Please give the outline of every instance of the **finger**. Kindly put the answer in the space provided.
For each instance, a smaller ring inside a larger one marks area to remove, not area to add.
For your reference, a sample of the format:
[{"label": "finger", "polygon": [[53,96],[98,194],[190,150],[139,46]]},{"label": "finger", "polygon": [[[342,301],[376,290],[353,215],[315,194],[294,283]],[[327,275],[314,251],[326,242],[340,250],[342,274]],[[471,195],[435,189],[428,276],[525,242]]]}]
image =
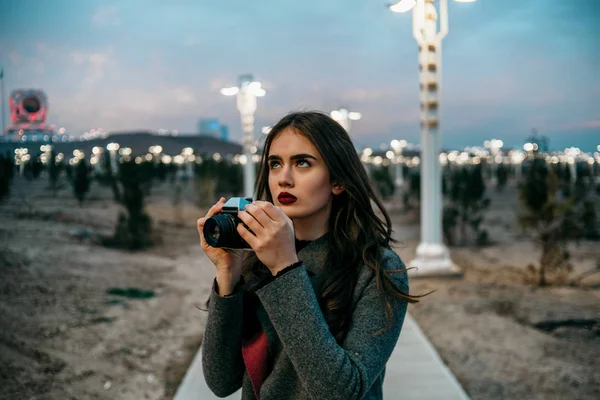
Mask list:
[{"label": "finger", "polygon": [[206,217],[209,217],[221,211],[222,210],[222,206],[225,204],[226,200],[224,197],[221,197],[219,201],[210,208],[206,215]]},{"label": "finger", "polygon": [[243,211],[239,211],[238,214],[238,218],[255,234],[253,235],[258,235],[264,228],[260,223],[260,222],[255,219],[252,215],[247,212]]},{"label": "finger", "polygon": [[224,204],[225,204],[226,200],[224,197],[221,197],[218,202],[213,205],[209,210],[207,213],[206,217],[209,217],[221,211]]},{"label": "finger", "polygon": [[270,226],[273,222],[273,221],[265,212],[261,207],[256,205],[251,204],[246,206],[244,211],[249,214],[261,224],[261,226],[266,228]]},{"label": "finger", "polygon": [[252,233],[242,224],[238,224],[237,227],[237,231],[240,235],[251,247],[251,248],[255,249],[258,243],[258,238]]},{"label": "finger", "polygon": [[282,217],[283,211],[276,207],[271,203],[266,201],[256,201],[252,204],[256,207],[260,208],[270,219],[274,221],[278,221]]},{"label": "finger", "polygon": [[200,239],[200,243],[202,247],[204,247],[206,242],[205,241],[203,230],[206,219],[205,217],[201,217],[203,218],[199,218],[197,222],[197,228],[199,235]]}]

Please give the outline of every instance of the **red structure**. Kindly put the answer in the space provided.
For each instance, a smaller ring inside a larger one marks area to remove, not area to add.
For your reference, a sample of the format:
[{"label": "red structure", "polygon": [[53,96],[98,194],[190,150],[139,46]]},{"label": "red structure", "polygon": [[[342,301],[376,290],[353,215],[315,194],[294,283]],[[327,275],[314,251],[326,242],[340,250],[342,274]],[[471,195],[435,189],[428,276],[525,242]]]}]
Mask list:
[{"label": "red structure", "polygon": [[45,123],[47,115],[47,111],[48,107],[47,102],[47,97],[43,91],[34,89],[19,89],[12,92],[9,101],[9,105],[11,116],[11,120],[14,125],[26,123]]},{"label": "red structure", "polygon": [[46,94],[42,90],[36,89],[17,89],[12,92],[10,96],[9,103],[11,125],[4,128],[4,134],[3,141],[16,141],[27,140],[29,136],[32,140],[46,140],[54,134],[55,126],[46,124],[48,105]]}]

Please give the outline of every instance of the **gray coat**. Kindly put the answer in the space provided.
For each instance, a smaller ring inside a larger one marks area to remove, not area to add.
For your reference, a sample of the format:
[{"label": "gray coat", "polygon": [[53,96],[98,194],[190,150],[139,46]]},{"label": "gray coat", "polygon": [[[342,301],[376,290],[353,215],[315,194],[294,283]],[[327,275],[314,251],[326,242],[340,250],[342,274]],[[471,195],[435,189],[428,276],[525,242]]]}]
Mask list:
[{"label": "gray coat", "polygon": [[[327,248],[327,234],[304,247],[297,255],[304,265],[282,275],[256,292],[261,304],[257,315],[266,335],[273,360],[273,368],[261,387],[260,400],[341,399],[383,399],[382,388],[386,364],[397,342],[408,304],[400,300],[394,310],[394,318],[392,326],[382,334],[373,335],[388,324],[384,300],[377,289],[374,271],[366,266],[362,268],[353,296],[352,324],[342,345],[338,345],[329,330],[317,300],[320,293],[320,273],[323,269]],[[252,385],[247,373],[242,356],[243,292],[226,297],[221,297],[213,291],[210,298],[209,313],[202,348],[203,374],[209,387],[218,397],[226,397],[242,387],[242,399],[256,399]],[[382,266],[387,270],[404,269],[404,265],[395,252],[385,248]],[[390,274],[399,288],[408,294],[408,279],[406,273]],[[310,278],[307,270],[316,275]]]}]

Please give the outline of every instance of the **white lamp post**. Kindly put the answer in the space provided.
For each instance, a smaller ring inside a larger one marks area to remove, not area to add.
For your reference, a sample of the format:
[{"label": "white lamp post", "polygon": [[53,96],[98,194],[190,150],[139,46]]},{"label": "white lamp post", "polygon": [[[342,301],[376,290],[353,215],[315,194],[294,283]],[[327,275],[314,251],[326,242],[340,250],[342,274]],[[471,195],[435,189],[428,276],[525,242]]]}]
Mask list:
[{"label": "white lamp post", "polygon": [[565,153],[570,173],[570,179],[571,183],[575,183],[577,180],[577,161],[579,156],[581,152],[579,148],[572,147],[570,148],[566,148],[564,152]]},{"label": "white lamp post", "polygon": [[361,153],[360,159],[363,164],[363,165],[368,176],[371,177],[371,172],[370,168],[371,158],[373,151],[371,148],[367,147],[367,148],[363,149]]},{"label": "white lamp post", "polygon": [[254,123],[255,119],[254,115],[257,107],[257,103],[256,98],[264,96],[266,92],[261,86],[260,82],[254,81],[252,75],[241,75],[239,78],[239,86],[221,89],[221,94],[229,96],[237,95],[237,107],[241,115],[242,125],[244,135],[243,140],[244,155],[248,161],[244,166],[244,197],[253,197],[254,188],[255,174],[253,159],[253,150],[257,150],[253,143]]},{"label": "white lamp post", "polygon": [[336,121],[350,134],[351,122],[349,121],[356,120],[360,120],[362,117],[361,113],[357,112],[351,112],[344,108],[339,108],[341,109],[331,111],[330,116]]},{"label": "white lamp post", "polygon": [[110,153],[110,162],[111,170],[112,174],[117,174],[118,172],[118,168],[117,163],[116,154],[120,147],[121,146],[117,143],[112,142],[107,144],[106,148]]},{"label": "white lamp post", "polygon": [[514,151],[511,156],[511,162],[515,167],[515,176],[516,182],[520,182],[521,181],[522,173],[522,168],[523,160],[524,162],[526,156],[520,151]]},{"label": "white lamp post", "polygon": [[193,166],[195,161],[194,151],[191,147],[187,147],[182,150],[182,155],[183,155],[186,167],[186,174],[188,179],[192,178],[194,174]]},{"label": "white lamp post", "polygon": [[153,156],[153,160],[154,164],[157,164],[160,159],[160,156],[163,150],[162,146],[158,145],[152,145],[154,146],[150,146],[148,150],[150,154],[154,155]]},{"label": "white lamp post", "polygon": [[[421,124],[421,234],[421,240],[416,251],[416,257],[409,265],[417,268],[416,275],[449,274],[460,273],[460,269],[451,260],[448,249],[442,241],[442,213],[441,170],[439,156],[441,149],[441,133],[439,129],[439,92],[441,80],[441,44],[448,31],[447,0],[401,0],[388,7],[395,12],[406,12],[412,10],[413,26],[413,34],[419,46],[419,61]],[[435,4],[439,2],[439,13]],[[440,23],[438,28],[438,17]]]},{"label": "white lamp post", "polygon": [[397,191],[404,185],[403,170],[403,162],[402,152],[403,148],[407,146],[406,140],[401,140],[399,141],[394,139],[390,143],[394,153],[395,157],[395,184]]}]

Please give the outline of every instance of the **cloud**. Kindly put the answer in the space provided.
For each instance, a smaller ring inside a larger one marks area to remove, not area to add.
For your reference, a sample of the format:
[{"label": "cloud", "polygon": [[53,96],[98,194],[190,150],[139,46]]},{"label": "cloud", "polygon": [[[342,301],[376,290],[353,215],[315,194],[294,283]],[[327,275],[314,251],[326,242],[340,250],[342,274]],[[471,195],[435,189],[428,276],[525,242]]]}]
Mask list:
[{"label": "cloud", "polygon": [[108,65],[115,64],[111,57],[108,53],[98,52],[71,52],[70,56],[75,66],[84,67],[86,68],[86,75],[83,81],[87,84],[92,84],[101,79],[105,76],[105,71]]},{"label": "cloud", "polygon": [[593,121],[586,121],[581,124],[581,127],[586,128],[600,128],[600,120],[595,120]]},{"label": "cloud", "polygon": [[237,85],[235,79],[229,78],[216,78],[211,80],[210,79],[209,86],[211,91],[218,91],[223,88],[225,87],[229,87]]},{"label": "cloud", "polygon": [[16,68],[20,72],[26,71],[24,72],[30,71],[37,75],[42,74],[46,71],[44,62],[38,57],[29,57],[15,51],[11,51],[8,56],[9,60]]},{"label": "cloud", "polygon": [[600,120],[589,120],[587,121],[581,121],[573,123],[560,124],[552,125],[545,127],[544,131],[549,132],[560,132],[571,131],[594,130],[600,128]]},{"label": "cloud", "polygon": [[22,57],[20,53],[14,51],[10,53],[8,57],[12,64],[17,65],[18,65],[21,63],[22,59]]},{"label": "cloud", "polygon": [[61,125],[70,126],[73,132],[82,132],[94,127],[100,127],[111,130],[136,129],[153,129],[161,120],[170,119],[188,119],[191,115],[195,120],[199,109],[205,109],[210,105],[205,101],[199,100],[192,90],[184,86],[169,86],[164,83],[142,89],[129,87],[123,88],[107,87],[103,86],[83,88],[71,96],[54,99],[52,106],[53,114],[59,119]]},{"label": "cloud", "polygon": [[112,26],[120,26],[121,22],[117,7],[114,5],[103,5],[96,9],[92,15],[91,19],[92,25],[99,28],[103,27]]},{"label": "cloud", "polygon": [[196,102],[196,98],[189,88],[181,86],[179,87],[175,87],[172,91],[171,95],[172,95],[175,102],[181,104],[192,104]]},{"label": "cloud", "polygon": [[201,42],[197,37],[193,36],[188,36],[182,41],[182,45],[186,47],[193,47],[200,44]]},{"label": "cloud", "polygon": [[369,102],[383,101],[392,99],[398,97],[397,92],[398,91],[392,90],[366,89],[355,89],[342,93],[341,98],[344,101]]}]

